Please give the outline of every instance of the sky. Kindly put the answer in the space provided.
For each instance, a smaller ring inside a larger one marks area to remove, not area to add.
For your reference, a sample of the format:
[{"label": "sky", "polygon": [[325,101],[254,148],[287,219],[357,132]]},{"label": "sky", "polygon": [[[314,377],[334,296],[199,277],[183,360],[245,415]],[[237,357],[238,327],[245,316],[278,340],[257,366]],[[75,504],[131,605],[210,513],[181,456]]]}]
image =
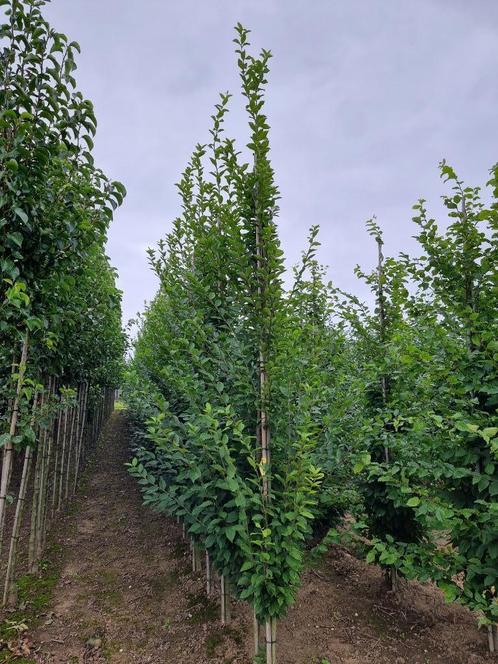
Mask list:
[{"label": "sky", "polygon": [[365,298],[366,290],[353,274],[356,263],[369,270],[376,262],[376,246],[365,230],[365,221],[375,214],[385,233],[386,254],[416,250],[411,206],[421,197],[427,199],[430,210],[445,223],[440,198],[446,190],[438,174],[438,163],[444,157],[470,185],[485,185],[489,169],[498,159],[498,0],[156,0],[52,0],[44,12],[53,26],[81,44],[77,76],[79,88],[94,103],[98,120],[95,160],[110,178],[123,181],[129,193],[109,232],[107,251],[119,273],[125,321],[135,315],[154,294],[158,284],[148,265],[146,250],[166,235],[181,207],[175,187],[196,143],[209,141],[210,116],[221,90],[235,93],[225,131],[243,146],[247,141],[247,125],[240,97],[232,27],[239,21],[250,29],[253,48],[268,48],[273,52],[266,107],[271,129],[272,160],[281,194],[279,230],[289,266],[299,261],[310,225],[320,224],[322,244],[318,256],[336,285]]}]

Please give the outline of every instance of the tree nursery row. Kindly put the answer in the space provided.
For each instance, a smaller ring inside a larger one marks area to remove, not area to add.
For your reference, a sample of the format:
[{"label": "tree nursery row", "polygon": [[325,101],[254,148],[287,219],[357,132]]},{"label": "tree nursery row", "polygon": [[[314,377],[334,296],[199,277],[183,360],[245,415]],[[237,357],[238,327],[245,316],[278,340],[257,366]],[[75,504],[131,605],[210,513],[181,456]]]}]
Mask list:
[{"label": "tree nursery row", "polygon": [[150,263],[160,280],[160,289],[141,319],[125,383],[125,395],[134,425],[135,457],[129,469],[138,478],[146,503],[181,520],[192,541],[194,569],[198,569],[205,551],[208,591],[215,572],[221,579],[222,620],[226,621],[230,594],[253,605],[255,618],[255,652],[269,664],[276,662],[277,622],[295,598],[307,548],[332,542],[346,542],[369,562],[381,565],[393,590],[402,578],[436,582],[448,599],[468,606],[489,629],[489,650],[496,650],[498,550],[498,321],[498,167],[493,167],[486,192],[465,185],[446,162],[440,164],[449,221],[438,225],[420,199],[414,206],[413,227],[420,251],[418,256],[384,257],[382,231],[374,218],[366,223],[378,264],[371,273],[357,267],[357,276],[371,289],[373,307],[331,285],[317,259],[318,229],[312,225],[301,263],[294,268],[289,287],[277,226],[279,194],[270,162],[269,127],[263,106],[271,53],[250,54],[247,29],[237,25],[236,52],[250,140],[240,149],[223,131],[231,95],[222,94],[212,117],[211,140],[197,147],[178,185],[182,210],[165,239],[150,254]]},{"label": "tree nursery row", "polygon": [[16,605],[19,573],[37,574],[50,527],[75,491],[89,454],[112,407],[123,364],[125,340],[121,327],[121,295],[115,284],[116,275],[104,251],[108,226],[125,193],[123,185],[110,181],[94,164],[92,152],[96,121],[92,105],[78,90],[74,76],[79,45],[51,28],[41,13],[42,2],[31,0],[1,1],[6,22],[1,25],[0,150],[0,442],[3,453],[0,486],[0,537],[4,606]]}]

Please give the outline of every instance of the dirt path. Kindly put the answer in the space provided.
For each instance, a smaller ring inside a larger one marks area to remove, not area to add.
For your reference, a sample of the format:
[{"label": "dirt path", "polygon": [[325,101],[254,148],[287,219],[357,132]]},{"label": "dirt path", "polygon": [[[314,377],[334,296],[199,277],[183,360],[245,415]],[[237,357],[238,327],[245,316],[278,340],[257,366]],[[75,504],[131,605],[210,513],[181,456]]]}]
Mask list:
[{"label": "dirt path", "polygon": [[[251,639],[252,621],[248,608],[240,603],[233,606],[234,622],[224,629],[218,622],[218,599],[206,600],[201,574],[191,574],[188,551],[177,524],[142,507],[138,488],[123,466],[128,459],[128,434],[125,415],[115,412],[106,430],[100,454],[78,499],[74,514],[66,516],[57,539],[65,551],[63,571],[54,592],[51,611],[43,617],[42,624],[31,636],[39,664],[66,664],[111,662],[115,664],[249,664],[251,660]],[[477,631],[473,618],[461,608],[444,606],[438,594],[431,588],[410,584],[397,599],[386,593],[379,570],[356,560],[345,551],[333,549],[318,570],[307,571],[297,602],[279,628],[279,664],[478,664],[488,661],[485,634]]]}]

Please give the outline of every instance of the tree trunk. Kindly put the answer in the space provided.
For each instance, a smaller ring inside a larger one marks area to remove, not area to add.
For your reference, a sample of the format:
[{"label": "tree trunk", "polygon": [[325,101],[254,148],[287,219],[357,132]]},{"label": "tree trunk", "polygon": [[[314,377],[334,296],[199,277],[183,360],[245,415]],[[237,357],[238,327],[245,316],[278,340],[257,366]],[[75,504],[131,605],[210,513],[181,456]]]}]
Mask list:
[{"label": "tree trunk", "polygon": [[264,626],[258,621],[255,610],[253,610],[253,623],[254,645],[254,652],[255,656],[262,656],[265,650],[266,646],[266,641],[264,629]]},{"label": "tree trunk", "polygon": [[64,472],[65,468],[66,458],[67,436],[67,430],[68,410],[66,407],[64,410],[64,420],[62,440],[62,444],[60,465],[58,483],[58,498],[57,509],[59,512],[62,506]]},{"label": "tree trunk", "polygon": [[265,629],[266,637],[266,664],[276,664],[276,649],[277,643],[276,639],[277,623],[277,618],[271,618],[266,621]]},{"label": "tree trunk", "polygon": [[62,424],[63,414],[60,410],[57,417],[57,431],[55,441],[55,453],[53,474],[52,483],[51,510],[51,518],[54,518],[55,514],[57,499],[58,479],[59,475],[58,474],[60,451]]},{"label": "tree trunk", "polygon": [[488,642],[489,652],[491,653],[495,653],[495,641],[494,626],[492,625],[488,625],[487,630],[488,628]]},{"label": "tree trunk", "polygon": [[0,554],[2,549],[3,539],[5,524],[5,516],[8,490],[12,465],[14,448],[12,440],[16,433],[19,414],[19,406],[26,368],[28,353],[29,336],[26,331],[23,343],[15,396],[12,407],[9,432],[9,440],[5,446],[4,451],[0,485]]},{"label": "tree trunk", "polygon": [[[32,448],[28,445],[25,450],[24,460],[22,473],[11,538],[5,580],[3,596],[3,606],[14,606],[17,601],[16,575],[15,575],[17,555],[17,550],[20,537],[20,531],[27,492],[32,459]],[[33,400],[33,404],[31,420],[31,428],[34,428],[38,395],[36,391]]]},{"label": "tree trunk", "polygon": [[205,554],[206,579],[206,593],[209,597],[212,592],[212,568],[209,553],[206,549]]},{"label": "tree trunk", "polygon": [[74,450],[75,444],[75,434],[76,422],[78,414],[78,410],[76,406],[71,408],[69,441],[68,446],[66,469],[65,478],[65,483],[64,498],[66,502],[69,497],[69,482],[71,471],[71,464]]},{"label": "tree trunk", "polygon": [[88,392],[88,383],[84,382],[82,386],[82,397],[81,412],[79,432],[77,445],[73,490],[74,494],[76,492],[79,475],[84,435],[86,420],[86,416]]},{"label": "tree trunk", "polygon": [[229,591],[229,583],[225,576],[221,574],[220,579],[221,608],[221,621],[223,625],[230,623],[231,619],[230,594]]}]

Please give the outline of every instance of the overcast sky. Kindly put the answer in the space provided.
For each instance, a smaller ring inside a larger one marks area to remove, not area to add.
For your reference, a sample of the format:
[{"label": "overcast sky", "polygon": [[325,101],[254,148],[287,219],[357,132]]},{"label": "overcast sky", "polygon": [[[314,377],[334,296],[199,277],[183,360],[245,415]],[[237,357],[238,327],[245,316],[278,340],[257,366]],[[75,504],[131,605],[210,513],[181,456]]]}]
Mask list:
[{"label": "overcast sky", "polygon": [[[148,266],[145,250],[166,233],[180,209],[175,186],[196,142],[208,142],[211,113],[219,91],[238,91],[232,28],[238,20],[251,30],[252,45],[273,51],[267,108],[271,128],[272,158],[281,192],[280,234],[290,264],[299,258],[310,224],[321,224],[321,261],[330,266],[329,275],[340,287],[364,295],[352,272],[356,262],[367,268],[375,263],[375,248],[364,228],[364,221],[375,213],[384,229],[388,254],[414,248],[411,205],[422,195],[439,215],[443,186],[438,177],[437,163],[445,157],[470,184],[485,184],[489,168],[498,160],[498,0],[53,0],[45,12],[54,27],[82,45],[77,78],[82,92],[94,102],[99,123],[95,160],[111,178],[123,181],[129,194],[109,233],[108,252],[119,271],[126,319],[133,316],[155,294],[156,281]],[[235,97],[227,133],[246,143],[247,131],[239,97]]]}]

